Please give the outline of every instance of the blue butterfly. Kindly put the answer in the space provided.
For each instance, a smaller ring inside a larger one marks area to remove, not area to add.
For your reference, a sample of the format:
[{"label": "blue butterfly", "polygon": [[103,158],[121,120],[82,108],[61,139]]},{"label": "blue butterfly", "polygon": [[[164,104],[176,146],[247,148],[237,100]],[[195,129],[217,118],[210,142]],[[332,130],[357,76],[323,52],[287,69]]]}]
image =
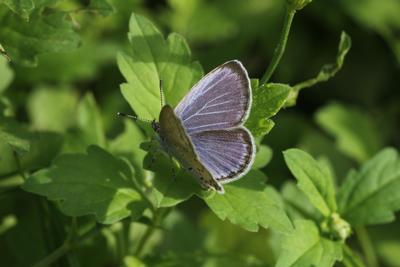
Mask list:
[{"label": "blue butterfly", "polygon": [[168,103],[162,107],[158,122],[153,121],[152,126],[158,137],[160,143],[164,150],[177,159],[182,166],[196,177],[201,185],[207,189],[212,189],[224,194],[223,184],[239,179],[248,172],[254,160],[256,150],[253,137],[243,125],[249,114],[252,100],[250,81],[246,70],[239,61],[234,60],[225,63],[210,72],[199,81],[180,102],[174,110]]}]

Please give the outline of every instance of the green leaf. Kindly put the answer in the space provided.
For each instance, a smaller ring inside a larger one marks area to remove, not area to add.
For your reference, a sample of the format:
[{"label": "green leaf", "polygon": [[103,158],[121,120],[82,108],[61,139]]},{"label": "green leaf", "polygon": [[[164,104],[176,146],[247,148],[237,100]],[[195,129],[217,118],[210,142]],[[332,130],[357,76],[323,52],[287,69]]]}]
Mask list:
[{"label": "green leaf", "polygon": [[298,181],[298,186],[307,196],[312,204],[326,217],[328,216],[337,210],[333,180],[331,173],[325,166],[318,162],[309,154],[299,149],[289,149],[284,152],[285,161],[290,170]]},{"label": "green leaf", "polygon": [[25,65],[34,66],[37,62],[37,55],[41,53],[60,52],[73,50],[79,45],[79,36],[73,31],[71,23],[65,19],[65,13],[57,12],[46,15],[43,15],[40,8],[32,14],[29,22],[18,17],[4,9],[0,9],[0,23],[2,26],[0,29],[0,39],[5,49],[13,61]]},{"label": "green leaf", "polygon": [[87,7],[91,10],[93,10],[99,12],[102,16],[106,16],[110,15],[114,11],[111,5],[105,0],[91,0],[89,6]]},{"label": "green leaf", "polygon": [[9,66],[8,61],[5,57],[1,57],[0,55],[0,96],[4,90],[5,91],[13,79],[14,75],[14,73],[13,72]]},{"label": "green leaf", "polygon": [[391,147],[383,150],[364,164],[358,172],[351,171],[342,185],[338,194],[338,201],[340,213],[344,218],[354,226],[373,224],[380,224],[390,222],[395,219],[395,212],[400,210],[400,177],[400,162],[397,151]]},{"label": "green leaf", "polygon": [[335,262],[342,259],[342,245],[340,241],[335,242],[321,236],[314,222],[307,220],[294,220],[295,229],[292,234],[284,236],[282,242],[282,251],[277,262],[276,267],[303,267],[308,266],[329,267],[333,266]]},{"label": "green leaf", "polygon": [[80,102],[78,106],[77,113],[77,122],[80,133],[82,139],[86,144],[90,144],[97,145],[101,147],[105,147],[106,143],[105,131],[103,125],[102,118],[98,107],[92,93],[87,93],[84,97]]},{"label": "green leaf", "polygon": [[372,118],[364,111],[354,108],[345,106],[337,103],[333,103],[319,110],[316,114],[316,121],[321,127],[336,138],[338,148],[345,154],[361,163],[373,156],[382,146],[383,141],[378,129]]},{"label": "green leaf", "polygon": [[136,190],[133,180],[135,178],[129,165],[124,161],[116,158],[103,149],[95,146],[90,146],[87,151],[87,154],[65,154],[56,159],[52,167],[38,172],[29,177],[22,188],[29,192],[45,196],[49,199],[59,201],[61,210],[68,216],[79,216],[93,214],[98,222],[109,224],[130,216],[135,219],[140,217],[146,207],[146,203],[141,196]]},{"label": "green leaf", "polygon": [[59,132],[63,132],[76,123],[76,108],[78,104],[78,94],[70,88],[62,88],[40,87],[32,91],[27,101],[27,112],[32,124],[33,128],[39,130],[46,130]]},{"label": "green leaf", "polygon": [[160,110],[160,94],[159,81],[163,80],[166,102],[174,106],[184,96],[194,83],[202,77],[202,69],[199,63],[195,62],[192,63],[189,48],[183,37],[177,34],[170,34],[166,42],[159,31],[150,21],[143,17],[132,13],[130,21],[130,31],[128,35],[131,46],[131,51],[130,55],[121,53],[117,57],[118,65],[127,82],[121,85],[121,91],[124,97],[137,114],[141,117],[152,119],[158,117]]},{"label": "green leaf", "polygon": [[0,3],[2,2],[4,4],[11,10],[22,18],[27,21],[29,20],[29,16],[34,9],[35,6],[33,1],[31,0],[2,0]]},{"label": "green leaf", "polygon": [[299,92],[301,89],[310,87],[318,83],[327,81],[336,75],[337,72],[342,68],[345,58],[351,47],[351,40],[350,36],[343,31],[341,34],[335,63],[332,63],[323,65],[320,71],[316,77],[310,79],[293,86],[293,90],[291,91],[286,103],[285,102],[285,107],[294,106],[296,103]]},{"label": "green leaf", "polygon": [[258,81],[252,81],[253,94],[252,98],[253,100],[250,115],[245,125],[252,133],[256,137],[264,135],[268,133],[272,128],[274,124],[269,118],[273,116],[283,107],[292,87],[284,84],[271,83],[258,86]]},{"label": "green leaf", "polygon": [[386,266],[398,266],[400,262],[398,255],[400,255],[400,244],[399,240],[391,239],[393,240],[387,240],[379,242],[377,246],[377,250],[383,262],[386,263]]},{"label": "green leaf", "polygon": [[292,225],[284,210],[284,207],[279,195],[272,187],[265,185],[266,177],[261,171],[251,170],[248,174],[236,182],[224,185],[225,195],[216,194],[212,197],[205,198],[204,200],[213,212],[222,220],[228,219],[232,223],[237,225],[249,231],[258,232],[259,226],[283,233],[290,233],[293,229]]},{"label": "green leaf", "polygon": [[359,257],[348,245],[344,245],[343,248],[343,262],[342,262],[345,267],[365,267],[364,263],[362,261]]}]

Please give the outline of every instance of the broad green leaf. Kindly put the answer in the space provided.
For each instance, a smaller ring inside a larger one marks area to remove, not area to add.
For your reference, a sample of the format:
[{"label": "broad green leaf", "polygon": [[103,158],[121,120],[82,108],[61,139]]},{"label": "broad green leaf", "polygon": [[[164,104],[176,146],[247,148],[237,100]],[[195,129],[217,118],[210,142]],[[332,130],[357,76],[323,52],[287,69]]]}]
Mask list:
[{"label": "broad green leaf", "polygon": [[342,217],[343,217],[354,226],[373,224],[380,224],[390,222],[395,219],[395,212],[400,210],[400,174],[400,162],[397,151],[392,148],[386,148],[364,164],[359,171],[351,171],[342,185],[339,192],[338,197],[339,210]]},{"label": "broad green leaf", "polygon": [[309,219],[315,221],[321,220],[321,216],[317,209],[312,205],[306,194],[297,187],[294,182],[290,181],[284,184],[281,190],[281,194],[283,199],[284,199],[286,208],[291,218],[298,219]]},{"label": "broad green leaf", "polygon": [[263,168],[264,167],[269,163],[272,158],[273,153],[272,149],[268,146],[264,145],[259,145],[261,146],[258,146],[256,155],[252,168],[259,169]]},{"label": "broad green leaf", "polygon": [[29,16],[32,11],[33,11],[35,6],[33,0],[2,0],[0,3],[1,3],[5,4],[8,8],[17,14],[22,18],[27,21],[29,20]]},{"label": "broad green leaf", "polygon": [[284,236],[282,242],[282,250],[277,262],[276,267],[303,267],[308,266],[329,267],[333,266],[336,261],[342,260],[342,244],[338,241],[333,241],[321,236],[314,222],[307,220],[294,220],[295,229],[292,234]]},{"label": "broad green leaf", "polygon": [[45,196],[51,200],[60,201],[60,208],[66,215],[71,216],[94,215],[99,222],[109,224],[113,223],[129,216],[136,218],[140,217],[146,207],[146,203],[136,189],[133,180],[135,178],[129,165],[124,161],[116,158],[104,150],[96,146],[92,146],[87,149],[87,154],[65,154],[56,159],[51,168],[42,170],[29,177],[22,188],[29,192]]},{"label": "broad green leaf", "polygon": [[285,102],[285,107],[294,106],[296,103],[299,92],[301,89],[310,87],[318,83],[327,81],[336,75],[337,72],[342,68],[345,58],[351,47],[351,37],[344,32],[342,32],[340,38],[337,55],[336,58],[336,62],[328,64],[323,65],[320,71],[316,77],[310,79],[300,83],[294,86],[288,97],[286,104]]},{"label": "broad green leaf", "polygon": [[86,144],[97,145],[101,147],[105,147],[106,143],[106,139],[101,114],[93,95],[91,93],[87,93],[80,102],[77,109],[77,125],[79,129],[81,137]]},{"label": "broad green leaf", "polygon": [[206,203],[215,214],[222,220],[228,219],[231,223],[235,224],[249,231],[255,232],[259,230],[259,226],[283,233],[290,233],[293,229],[292,225],[284,210],[284,207],[279,195],[272,187],[265,185],[266,177],[261,171],[251,170],[248,174],[236,182],[224,185],[225,195],[216,194],[212,197],[208,197],[204,199]]},{"label": "broad green leaf", "polygon": [[44,53],[68,51],[75,49],[79,43],[79,36],[73,30],[70,22],[64,18],[66,13],[56,12],[46,15],[41,12],[40,8],[31,15],[29,22],[22,19],[4,9],[0,9],[0,23],[2,26],[0,29],[0,40],[5,49],[13,61],[25,65],[34,66],[37,62],[37,54]]},{"label": "broad green leaf", "polygon": [[141,260],[136,257],[132,256],[126,256],[123,261],[124,263],[123,267],[146,267],[146,264],[141,261]]},{"label": "broad green leaf", "polygon": [[264,135],[268,133],[272,128],[274,124],[269,118],[275,115],[283,106],[290,92],[291,88],[290,86],[283,84],[271,83],[259,86],[258,83],[253,81],[252,83],[253,93],[252,100],[252,105],[250,115],[245,124],[245,125],[252,133],[255,137]]},{"label": "broad green leaf", "polygon": [[110,15],[113,11],[113,9],[111,5],[106,1],[108,0],[91,0],[89,5],[88,8],[90,10],[96,11],[100,13],[102,16],[106,16]]},{"label": "broad green leaf", "polygon": [[127,82],[121,85],[121,92],[132,108],[140,117],[152,119],[158,118],[160,110],[160,90],[159,85],[161,80],[163,81],[166,100],[167,103],[175,106],[178,102],[188,91],[193,84],[202,77],[202,69],[199,63],[191,61],[190,51],[186,42],[180,35],[172,33],[165,42],[161,33],[150,21],[143,17],[132,13],[130,21],[130,30],[128,35],[131,46],[130,54],[120,53],[117,58],[119,67]]},{"label": "broad green leaf", "polygon": [[317,161],[309,154],[299,149],[289,149],[284,152],[285,161],[290,170],[298,181],[298,186],[306,195],[314,206],[326,217],[328,216],[337,210],[333,180],[331,173],[327,168]]},{"label": "broad green leaf", "polygon": [[5,91],[13,79],[14,75],[14,74],[10,67],[9,66],[8,60],[4,57],[0,56],[0,96],[2,92]]},{"label": "broad green leaf", "polygon": [[32,124],[33,128],[39,130],[46,130],[59,132],[63,132],[76,123],[76,108],[78,104],[78,96],[77,92],[69,88],[38,87],[32,92],[27,101],[27,112]]},{"label": "broad green leaf", "polygon": [[364,111],[354,108],[345,106],[337,103],[333,103],[319,110],[316,114],[316,121],[325,130],[336,138],[337,145],[340,150],[348,156],[358,161],[359,163],[363,162],[373,156],[382,146],[382,138],[377,127],[372,118]]}]

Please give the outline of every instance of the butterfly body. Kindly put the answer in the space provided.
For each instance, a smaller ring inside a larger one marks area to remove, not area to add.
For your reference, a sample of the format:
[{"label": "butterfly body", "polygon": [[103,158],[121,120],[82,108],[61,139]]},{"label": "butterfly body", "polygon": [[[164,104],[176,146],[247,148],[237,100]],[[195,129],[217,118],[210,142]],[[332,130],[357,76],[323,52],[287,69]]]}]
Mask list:
[{"label": "butterfly body", "polygon": [[157,132],[161,144],[166,152],[175,157],[184,168],[194,175],[203,187],[215,190],[220,193],[224,192],[222,184],[230,182],[240,178],[247,173],[251,166],[255,155],[255,147],[253,138],[250,133],[243,125],[248,116],[251,105],[251,93],[250,82],[246,70],[239,61],[234,60],[225,63],[212,71],[200,80],[181,101],[175,109],[168,105],[164,105],[161,110],[158,122],[152,122],[153,129]]},{"label": "butterfly body", "polygon": [[172,107],[168,105],[165,105],[160,112],[158,127],[159,140],[165,151],[177,159],[182,165],[182,166],[196,177],[201,185],[205,188],[213,188],[220,192],[224,190],[214,179],[211,174],[200,161],[192,142],[189,136],[186,132],[180,120],[176,115]]}]

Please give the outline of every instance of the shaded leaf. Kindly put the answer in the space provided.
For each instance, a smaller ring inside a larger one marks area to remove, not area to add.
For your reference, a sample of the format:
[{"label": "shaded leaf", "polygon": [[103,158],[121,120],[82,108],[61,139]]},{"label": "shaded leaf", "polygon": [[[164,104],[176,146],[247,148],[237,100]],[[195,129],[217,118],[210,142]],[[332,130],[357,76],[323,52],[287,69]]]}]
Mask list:
[{"label": "shaded leaf", "polygon": [[264,167],[269,163],[272,158],[273,153],[272,149],[268,146],[264,145],[260,145],[257,149],[256,157],[255,158],[252,168],[259,169],[263,168]]},{"label": "shaded leaf", "polygon": [[2,0],[3,5],[4,4],[11,10],[17,14],[22,18],[27,21],[29,20],[29,16],[32,11],[33,11],[35,6],[33,0]]},{"label": "shaded leaf", "polygon": [[[0,142],[4,143],[10,146],[12,150],[16,152],[21,153],[29,151],[30,145],[30,139],[32,138],[32,134],[28,130],[26,127],[11,119],[7,118],[0,118]],[[0,155],[4,155],[4,151],[3,151]]]},{"label": "shaded leaf", "polygon": [[283,84],[271,83],[259,86],[258,82],[252,81],[253,94],[252,98],[253,100],[250,115],[245,124],[245,125],[251,132],[255,137],[261,136],[267,134],[272,128],[274,124],[269,118],[275,115],[283,106],[290,92],[291,88],[290,86]]},{"label": "shaded leaf", "polygon": [[387,223],[395,219],[395,212],[400,210],[400,196],[398,193],[400,190],[400,162],[397,151],[391,147],[383,150],[363,165],[359,171],[351,171],[342,185],[338,194],[338,201],[340,213],[345,219],[355,226],[362,225]]},{"label": "shaded leaf", "polygon": [[277,262],[276,267],[301,267],[308,266],[329,267],[333,266],[335,262],[342,259],[342,245],[340,241],[335,242],[321,236],[316,225],[312,221],[306,220],[294,220],[295,229],[292,234],[283,237],[282,244],[282,250]]},{"label": "shaded leaf", "polygon": [[337,145],[340,150],[348,156],[356,160],[361,163],[374,155],[382,146],[382,138],[377,127],[372,118],[364,111],[342,105],[340,104],[334,103],[320,109],[316,114],[316,121],[321,127],[336,138]]},{"label": "shaded leaf", "polygon": [[22,188],[29,192],[45,196],[49,199],[60,201],[60,207],[63,212],[70,216],[94,215],[99,222],[109,224],[117,221],[129,216],[136,218],[140,217],[146,207],[146,203],[136,189],[133,181],[134,175],[127,163],[114,157],[104,150],[96,146],[92,146],[87,149],[87,154],[65,154],[56,159],[52,167],[38,172],[29,177]]},{"label": "shaded leaf", "polygon": [[130,54],[126,54],[120,53],[117,58],[119,67],[127,82],[121,85],[121,91],[124,97],[137,114],[141,117],[152,119],[158,118],[160,110],[160,94],[159,81],[163,79],[166,102],[174,107],[183,97],[194,83],[202,77],[202,69],[198,62],[192,63],[189,48],[183,37],[177,34],[170,34],[166,42],[161,33],[150,21],[143,17],[132,13],[130,21],[130,31],[128,35],[131,46],[131,50]]},{"label": "shaded leaf", "polygon": [[259,171],[253,170],[236,182],[224,185],[225,193],[222,195],[216,194],[212,197],[208,197],[204,199],[206,203],[215,214],[222,220],[228,219],[232,223],[237,225],[249,231],[258,231],[259,226],[283,233],[288,233],[292,231],[292,225],[284,210],[284,207],[279,195],[273,188],[265,185],[266,179],[264,174]]},{"label": "shaded leaf", "polygon": [[298,181],[298,186],[305,194],[313,205],[326,217],[328,216],[337,210],[333,180],[331,173],[325,166],[313,159],[311,155],[299,149],[288,149],[284,153],[285,162]]}]

